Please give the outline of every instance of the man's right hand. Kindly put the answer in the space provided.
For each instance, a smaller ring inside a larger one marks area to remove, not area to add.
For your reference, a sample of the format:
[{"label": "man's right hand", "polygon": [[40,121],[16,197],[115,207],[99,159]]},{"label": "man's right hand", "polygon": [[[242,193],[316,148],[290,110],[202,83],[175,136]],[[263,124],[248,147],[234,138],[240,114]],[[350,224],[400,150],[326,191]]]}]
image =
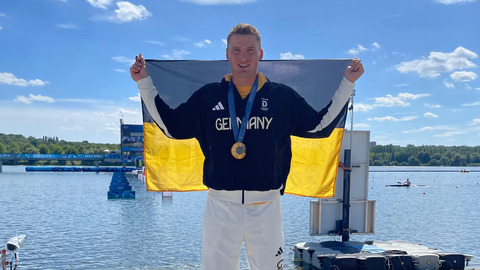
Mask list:
[{"label": "man's right hand", "polygon": [[134,81],[138,81],[149,76],[148,74],[148,70],[145,63],[145,59],[143,57],[141,53],[140,52],[139,56],[136,56],[136,61],[132,66],[130,69],[131,76]]}]

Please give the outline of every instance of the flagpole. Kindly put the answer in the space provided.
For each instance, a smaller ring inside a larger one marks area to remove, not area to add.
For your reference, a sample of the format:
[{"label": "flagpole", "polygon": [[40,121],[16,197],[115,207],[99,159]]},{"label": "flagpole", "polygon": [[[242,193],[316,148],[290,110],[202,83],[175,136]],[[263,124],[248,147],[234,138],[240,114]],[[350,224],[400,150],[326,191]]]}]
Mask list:
[{"label": "flagpole", "polygon": [[351,101],[351,106],[347,109],[351,111],[351,120],[350,149],[345,149],[344,156],[344,175],[343,204],[342,227],[342,242],[349,241],[350,239],[350,228],[349,224],[350,218],[350,186],[351,160],[351,155],[353,132],[353,103],[354,101],[355,89],[352,94]]}]

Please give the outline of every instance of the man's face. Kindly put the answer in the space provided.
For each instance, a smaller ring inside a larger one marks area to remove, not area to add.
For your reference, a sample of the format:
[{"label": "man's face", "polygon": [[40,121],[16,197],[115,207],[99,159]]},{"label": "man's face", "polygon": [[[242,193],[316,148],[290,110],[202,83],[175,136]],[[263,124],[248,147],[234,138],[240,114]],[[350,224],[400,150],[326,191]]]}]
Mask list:
[{"label": "man's face", "polygon": [[230,37],[229,47],[227,48],[226,53],[227,60],[229,61],[232,69],[232,74],[234,77],[251,78],[256,76],[257,71],[258,63],[263,57],[263,51],[260,47],[259,43],[254,35],[245,35],[235,34]]}]

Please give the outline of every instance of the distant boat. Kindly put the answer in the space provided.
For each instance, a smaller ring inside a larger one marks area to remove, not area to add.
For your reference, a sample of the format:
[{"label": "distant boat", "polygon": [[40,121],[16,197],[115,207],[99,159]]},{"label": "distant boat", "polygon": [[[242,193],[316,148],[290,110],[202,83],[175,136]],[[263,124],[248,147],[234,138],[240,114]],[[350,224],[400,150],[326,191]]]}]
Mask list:
[{"label": "distant boat", "polygon": [[461,172],[459,173],[468,173],[471,171],[463,169],[459,171]]}]

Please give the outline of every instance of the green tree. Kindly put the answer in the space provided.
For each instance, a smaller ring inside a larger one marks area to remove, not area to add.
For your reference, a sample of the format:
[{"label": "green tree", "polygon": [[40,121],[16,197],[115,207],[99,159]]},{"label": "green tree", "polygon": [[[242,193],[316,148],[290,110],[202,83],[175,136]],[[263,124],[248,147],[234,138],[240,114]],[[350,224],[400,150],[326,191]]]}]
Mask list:
[{"label": "green tree", "polygon": [[439,162],[442,166],[449,166],[451,162],[449,158],[445,156],[442,156],[442,157]]},{"label": "green tree", "polygon": [[395,158],[394,160],[400,163],[405,162],[409,161],[408,160],[408,157],[406,153],[402,151],[397,153],[396,152]]},{"label": "green tree", "polygon": [[453,154],[450,150],[444,153],[446,154],[442,155],[448,158],[451,159],[453,158]]},{"label": "green tree", "polygon": [[32,154],[40,154],[40,152],[35,146],[31,145],[23,151],[25,151],[25,153]]},{"label": "green tree", "polygon": [[47,154],[49,153],[49,149],[45,144],[41,143],[38,145],[38,149],[41,155],[42,154]]},{"label": "green tree", "polygon": [[0,154],[5,153],[7,153],[7,147],[5,146],[6,145],[0,142]]},{"label": "green tree", "polygon": [[65,149],[65,154],[78,154],[78,151],[76,147],[72,146],[67,146]]},{"label": "green tree", "polygon": [[373,166],[383,166],[383,160],[376,160],[374,161],[373,162]]},{"label": "green tree", "polygon": [[408,165],[411,166],[419,166],[420,164],[420,160],[418,158],[414,156],[410,156],[408,159]]},{"label": "green tree", "polygon": [[10,144],[8,152],[10,153],[14,153],[17,154],[21,153],[20,148],[18,144],[19,143],[14,142]]},{"label": "green tree", "polygon": [[465,156],[459,154],[455,154],[451,163],[452,166],[465,166],[467,165],[466,158]]},{"label": "green tree", "polygon": [[51,144],[53,145],[50,145],[50,153],[53,154],[62,154],[64,153],[63,148],[59,145],[55,144]]},{"label": "green tree", "polygon": [[435,159],[431,159],[428,164],[428,166],[439,166],[440,164],[440,162],[439,161]]},{"label": "green tree", "polygon": [[480,155],[477,153],[472,153],[471,156],[471,163],[480,163]]},{"label": "green tree", "polygon": [[430,154],[428,152],[422,151],[420,152],[418,152],[416,156],[420,161],[421,163],[425,164],[429,163],[430,159]]},{"label": "green tree", "polygon": [[441,159],[442,155],[443,154],[437,153],[436,153],[432,155],[431,159],[434,159],[438,161]]}]

